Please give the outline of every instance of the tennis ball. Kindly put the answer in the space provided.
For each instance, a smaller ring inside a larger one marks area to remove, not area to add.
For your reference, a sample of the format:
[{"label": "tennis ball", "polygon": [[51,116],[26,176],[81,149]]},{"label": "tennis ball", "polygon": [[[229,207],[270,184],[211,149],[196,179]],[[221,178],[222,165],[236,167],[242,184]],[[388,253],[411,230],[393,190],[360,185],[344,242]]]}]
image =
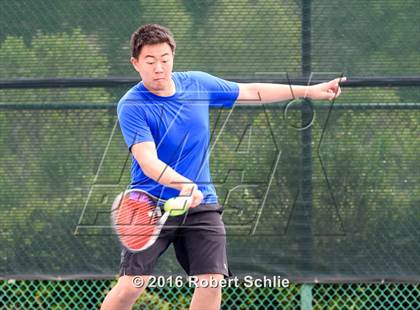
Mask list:
[{"label": "tennis ball", "polygon": [[188,197],[175,197],[177,198],[172,198],[166,201],[164,205],[164,211],[169,213],[171,217],[172,216],[178,216],[184,214],[188,209],[191,203],[191,199]]}]

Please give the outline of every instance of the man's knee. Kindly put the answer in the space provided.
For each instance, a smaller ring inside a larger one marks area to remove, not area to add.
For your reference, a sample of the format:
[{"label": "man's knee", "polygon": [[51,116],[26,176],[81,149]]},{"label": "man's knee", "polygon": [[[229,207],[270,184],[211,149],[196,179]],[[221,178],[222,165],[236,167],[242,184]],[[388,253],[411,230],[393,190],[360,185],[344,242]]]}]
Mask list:
[{"label": "man's knee", "polygon": [[118,281],[116,286],[117,290],[117,295],[119,299],[128,300],[136,300],[145,289],[147,287],[149,276],[121,276]]},{"label": "man's knee", "polygon": [[224,277],[223,275],[219,274],[205,274],[196,276],[197,278],[197,285],[195,289],[196,293],[209,295],[216,296],[220,294],[221,292],[221,286],[220,282]]}]

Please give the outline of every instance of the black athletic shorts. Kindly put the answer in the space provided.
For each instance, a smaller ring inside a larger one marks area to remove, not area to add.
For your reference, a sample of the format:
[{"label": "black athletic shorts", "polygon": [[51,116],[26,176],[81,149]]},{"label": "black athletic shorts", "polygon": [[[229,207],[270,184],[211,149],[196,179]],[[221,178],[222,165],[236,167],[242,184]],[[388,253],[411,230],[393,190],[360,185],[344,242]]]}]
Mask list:
[{"label": "black athletic shorts", "polygon": [[221,213],[216,211],[207,211],[168,218],[158,238],[154,244],[146,250],[136,253],[132,253],[125,249],[121,251],[120,276],[127,275],[152,275],[154,267],[158,259],[172,243],[174,246],[177,260],[188,275],[191,276],[203,274],[222,274],[226,277],[231,276],[228,266],[227,260],[225,227],[221,217]]}]

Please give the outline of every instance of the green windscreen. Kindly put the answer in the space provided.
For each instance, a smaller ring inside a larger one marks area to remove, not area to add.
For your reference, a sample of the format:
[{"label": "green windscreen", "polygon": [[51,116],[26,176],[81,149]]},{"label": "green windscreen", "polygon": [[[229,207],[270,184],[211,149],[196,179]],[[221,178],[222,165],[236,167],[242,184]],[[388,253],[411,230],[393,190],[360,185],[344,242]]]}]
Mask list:
[{"label": "green windscreen", "polygon": [[[184,0],[150,1],[66,1],[0,1],[0,208],[2,215],[0,219],[0,278],[94,278],[112,277],[119,272],[120,246],[110,227],[110,207],[116,194],[129,186],[131,158],[122,138],[116,115],[116,102],[140,79],[131,66],[129,42],[131,32],[144,23],[159,23],[170,27],[177,41],[174,71],[199,70],[236,81],[286,80],[300,77],[324,81],[344,74],[351,84],[353,78],[392,81],[381,86],[372,84],[344,85],[341,97],[331,102],[299,100],[262,105],[236,104],[233,109],[211,110],[211,171],[220,202],[225,208],[223,216],[227,232],[229,265],[234,275],[281,275],[297,281],[355,281],[386,280],[419,281],[420,229],[420,78],[418,22],[420,18],[417,1],[278,1],[188,1]],[[156,274],[183,274],[170,248],[156,267]],[[45,79],[68,82],[62,87],[49,86]],[[16,86],[23,81],[36,82],[42,80],[41,86]],[[408,77],[417,82],[405,85],[393,83]],[[85,88],[77,84],[78,79],[88,79],[90,84]],[[113,83],[122,78],[129,79],[127,83]]]}]

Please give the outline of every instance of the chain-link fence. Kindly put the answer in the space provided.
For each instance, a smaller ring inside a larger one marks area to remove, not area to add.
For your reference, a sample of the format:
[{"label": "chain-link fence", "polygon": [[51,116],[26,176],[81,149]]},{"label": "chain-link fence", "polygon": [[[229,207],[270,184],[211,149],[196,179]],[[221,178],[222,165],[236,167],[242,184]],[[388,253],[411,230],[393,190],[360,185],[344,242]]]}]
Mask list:
[{"label": "chain-link fence", "polygon": [[[222,309],[329,309],[333,310],[348,309],[414,310],[420,307],[420,285],[406,284],[341,284],[293,285],[288,288],[247,288],[243,284],[237,287],[223,289]],[[7,310],[30,309],[98,309],[106,294],[115,283],[115,281],[93,280],[49,281],[10,281],[0,281],[0,307]],[[183,286],[179,287],[149,288],[139,299],[133,309],[187,309],[189,305],[193,291],[190,287]]]}]

